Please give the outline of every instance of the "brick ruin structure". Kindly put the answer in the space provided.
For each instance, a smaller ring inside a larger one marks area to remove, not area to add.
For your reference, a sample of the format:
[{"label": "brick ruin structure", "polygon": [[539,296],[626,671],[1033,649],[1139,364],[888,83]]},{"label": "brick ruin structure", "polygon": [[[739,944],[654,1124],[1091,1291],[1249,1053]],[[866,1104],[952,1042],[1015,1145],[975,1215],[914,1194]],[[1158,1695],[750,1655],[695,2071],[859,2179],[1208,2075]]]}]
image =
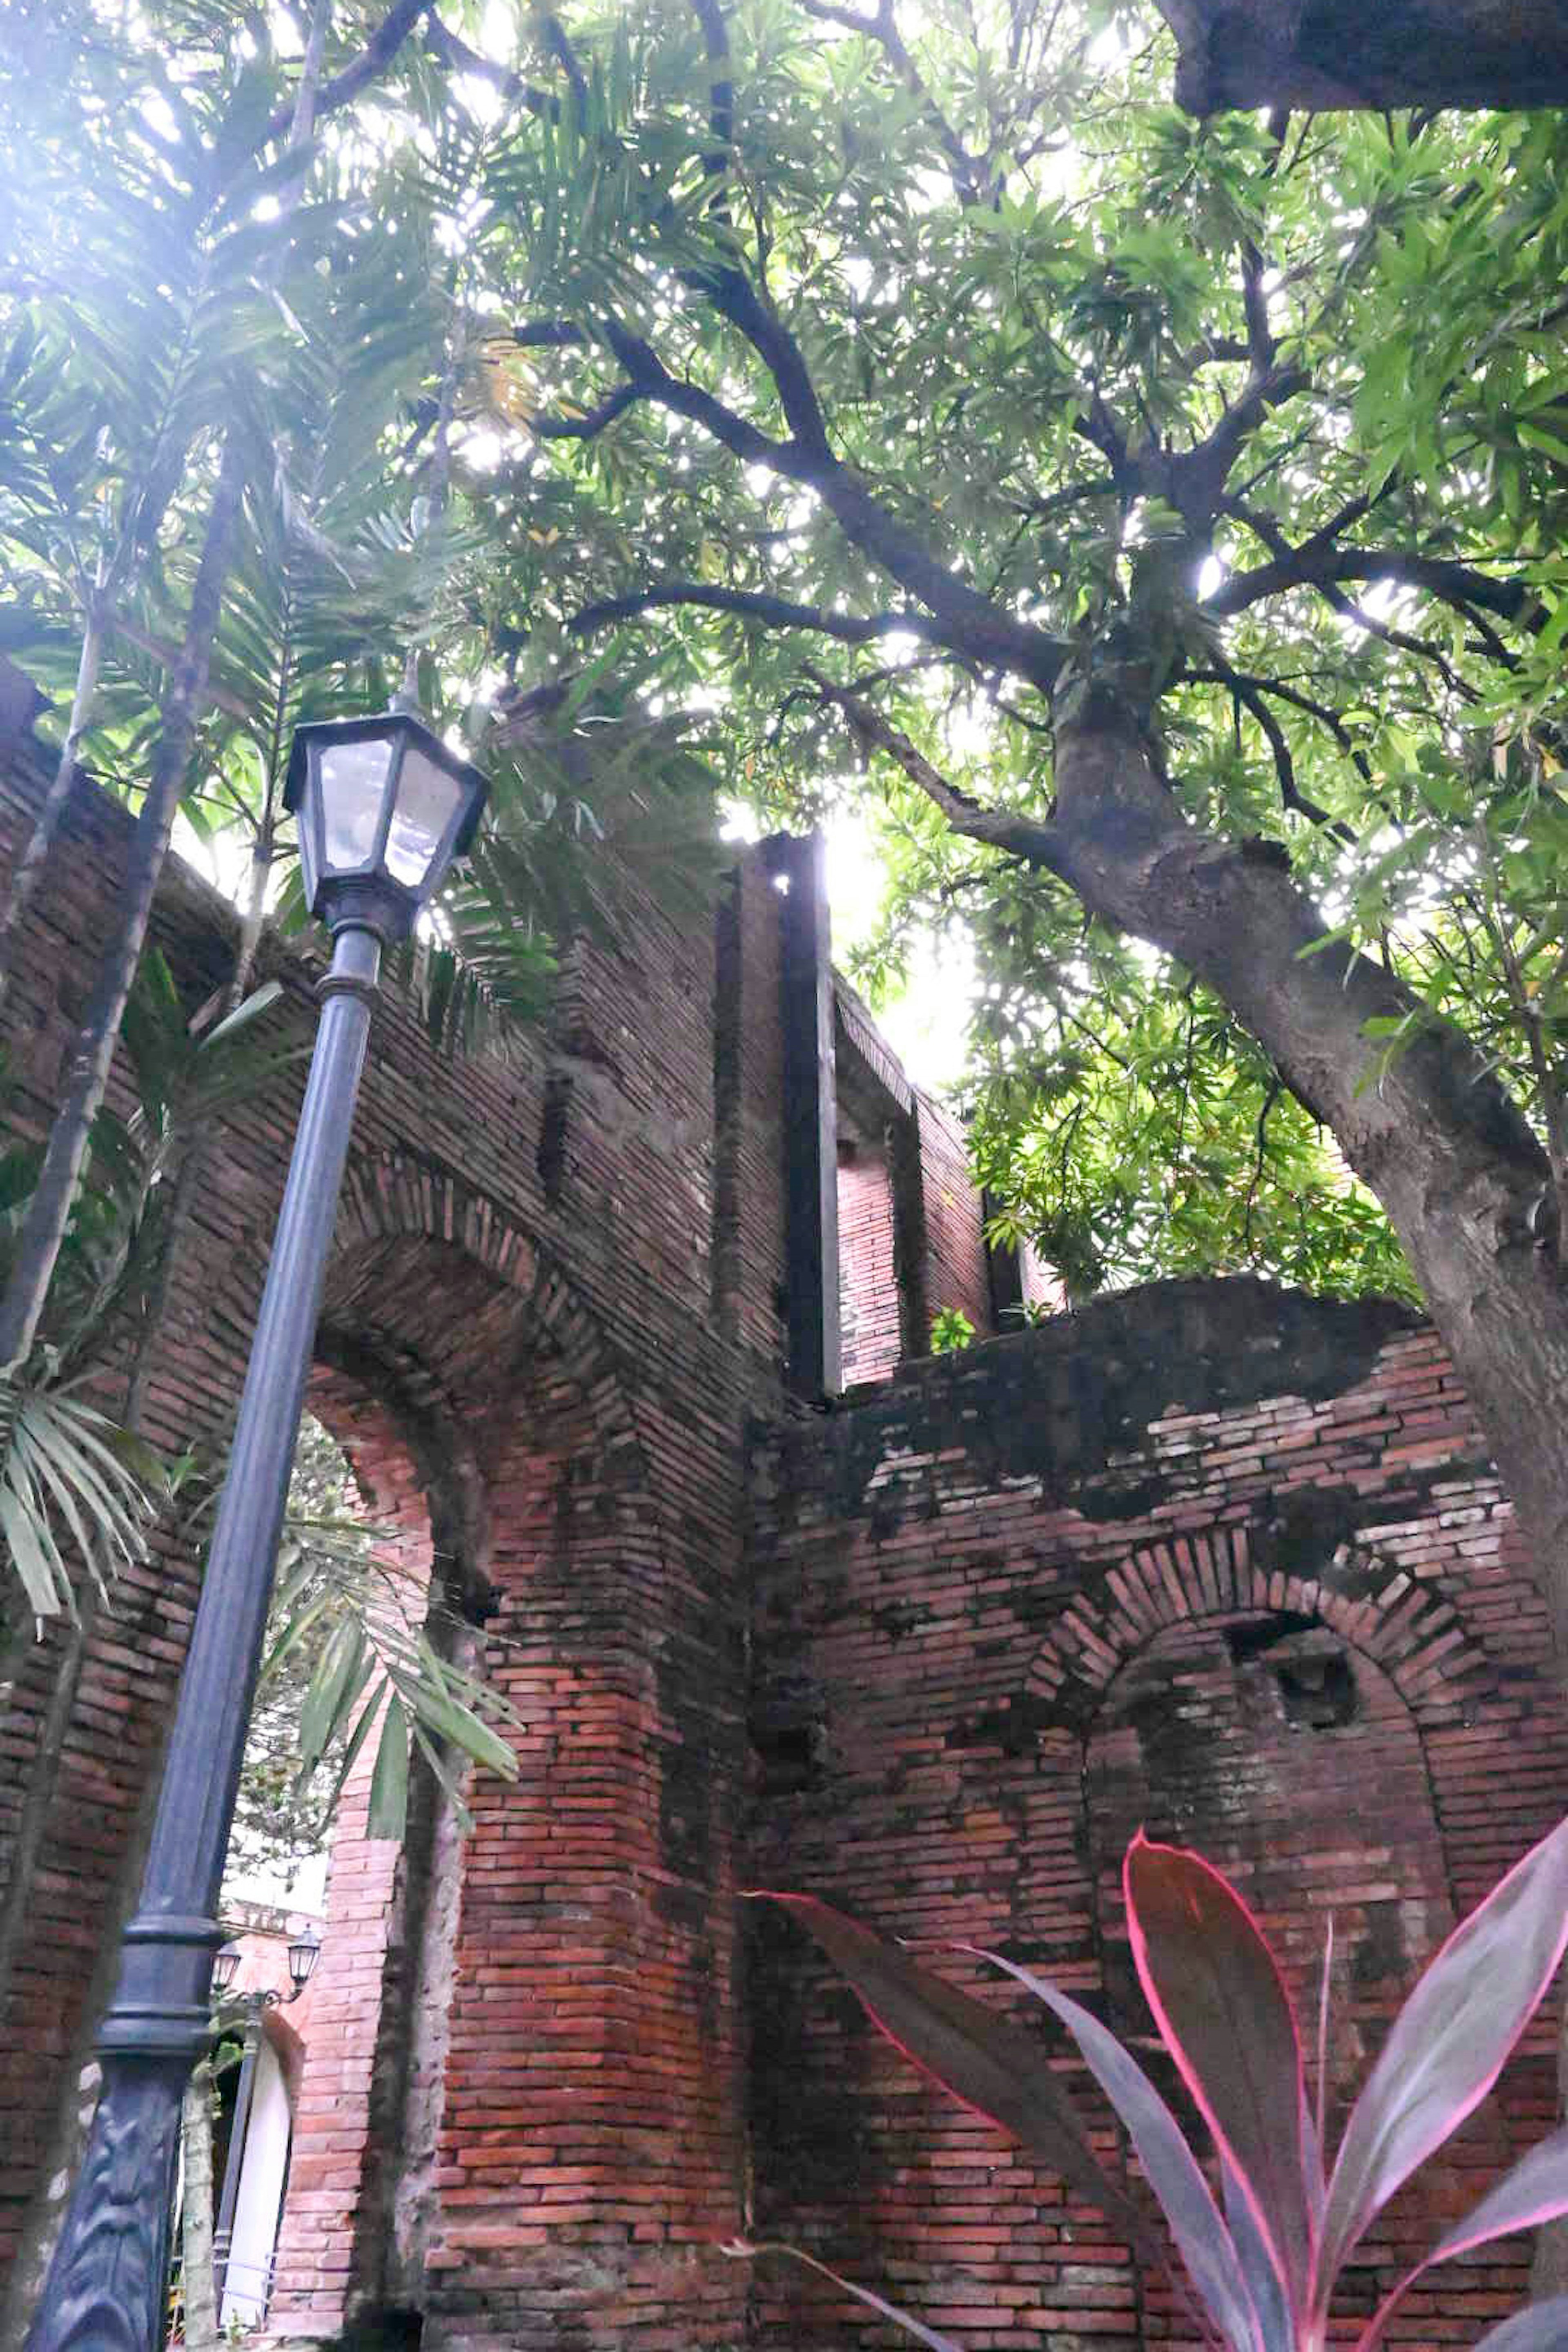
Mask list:
[{"label": "brick ruin structure", "polygon": [[[377,1011],[310,1397],[430,1601],[434,1634],[505,1688],[520,1714],[518,1780],[470,1776],[471,1834],[417,1775],[404,1843],[370,1842],[357,1771],[339,1817],[266,2341],[328,2344],[350,2320],[395,2313],[432,2352],[692,2352],[748,2343],[808,2352],[893,2341],[865,2310],[793,2266],[725,2255],[737,2232],[792,2237],[973,2347],[1182,2346],[1184,2321],[1100,2221],[1002,2136],[921,2084],[778,1914],[735,1899],[757,1883],[816,1891],[889,1933],[1002,1946],[1146,2038],[1119,1906],[1118,1858],[1135,1826],[1198,1847],[1237,1878],[1310,1997],[1332,1913],[1336,2100],[1343,2100],[1417,1969],[1454,1922],[1562,1810],[1568,1738],[1545,1616],[1486,1450],[1435,1334],[1400,1305],[1318,1300],[1242,1279],[1152,1286],[1020,1328],[1020,1269],[989,1254],[958,1130],[908,1077],[830,965],[818,845],[783,837],[749,850],[709,919],[679,929],[646,907],[569,954],[551,1024],[507,1057],[444,1058],[394,996]],[[10,2276],[0,2343],[18,2345],[91,2090],[90,2037],[135,1873],[196,1585],[190,1543],[172,1526],[113,1602],[28,1651],[0,1697],[0,2248]],[[293,1074],[223,1118],[157,1344],[146,1430],[171,1450],[219,1438],[234,1408],[299,1099]],[[24,1135],[47,1119],[130,833],[126,814],[84,782],[5,1007],[8,1120]],[[1555,2115],[1552,2026],[1543,2019],[1494,2095],[1376,2228],[1346,2296],[1359,2309]],[[1462,2347],[1522,2295],[1530,2249],[1513,2241],[1432,2275],[1403,2307],[1393,2343]],[[193,876],[170,870],[157,936],[193,1007],[224,978],[233,918]],[[279,1040],[308,1040],[320,952],[268,941]],[[0,751],[0,822],[12,849],[42,789],[43,754],[16,729]],[[982,1337],[962,1355],[926,1356],[931,1316],[953,1306]],[[112,1410],[124,1367],[111,1348],[100,1383]]]}]

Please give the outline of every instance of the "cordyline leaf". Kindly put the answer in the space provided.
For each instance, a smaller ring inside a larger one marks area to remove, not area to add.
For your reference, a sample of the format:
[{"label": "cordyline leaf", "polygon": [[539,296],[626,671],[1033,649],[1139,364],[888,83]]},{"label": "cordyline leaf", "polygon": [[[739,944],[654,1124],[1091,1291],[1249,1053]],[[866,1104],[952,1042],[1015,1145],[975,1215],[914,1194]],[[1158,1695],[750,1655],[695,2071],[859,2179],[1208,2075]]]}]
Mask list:
[{"label": "cordyline leaf", "polygon": [[1134,1962],[1160,2032],[1253,2211],[1295,2322],[1309,2310],[1314,2245],[1303,2129],[1306,2104],[1300,2045],[1291,2005],[1276,1961],[1247,1908],[1221,1874],[1194,1853],[1150,1843],[1140,1832],[1126,1854],[1123,1883]]},{"label": "cordyline leaf", "polygon": [[[1460,2221],[1453,2225],[1385,2301],[1358,2341],[1357,2352],[1375,2352],[1396,2306],[1426,2269],[1497,2238],[1534,2228],[1568,2211],[1568,2127],[1563,2128],[1537,2146]],[[1568,2334],[1556,2339],[1559,2345],[1568,2342]]]},{"label": "cordyline leaf", "polygon": [[1160,2204],[1193,2281],[1226,2344],[1238,2352],[1269,2352],[1234,2242],[1201,2169],[1169,2108],[1132,2054],[1105,2025],[1048,1981],[996,1954],[963,1945],[960,1948],[992,1962],[1027,1988],[1053,2011],[1072,2036],[1088,2067],[1125,2126],[1146,2178]]},{"label": "cordyline leaf", "polygon": [[961,2352],[958,2346],[910,2314],[868,2289],[858,2285],[806,2252],[784,2242],[754,2242],[737,2239],[720,2250],[732,2257],[744,2258],[780,2254],[808,2267],[841,2289],[923,2341],[934,2352]]},{"label": "cordyline leaf", "polygon": [[829,1906],[806,1896],[757,1890],[757,1894],[793,1911],[847,1977],[879,2029],[923,2072],[971,2108],[1012,2133],[1121,2230],[1145,2257],[1164,2267],[1165,2252],[1130,2198],[1102,2168],[1037,2042]]},{"label": "cordyline leaf", "polygon": [[1251,2205],[1230,2167],[1221,2162],[1224,2210],[1247,2284],[1258,2316],[1265,2352],[1295,2352],[1295,2341],[1282,2284],[1260,2234]]},{"label": "cordyline leaf", "polygon": [[1568,2296],[1560,2296],[1515,2315],[1481,2339],[1475,2352],[1559,2352],[1568,2341]]},{"label": "cordyline leaf", "polygon": [[1527,1854],[1445,1943],[1402,2010],[1348,2120],[1331,2183],[1320,2265],[1319,2305],[1324,2308],[1338,2270],[1377,2211],[1422,2162],[1455,2131],[1489,2090],[1516,2041],[1547,1990],[1568,1943],[1568,1823],[1567,1820]]}]

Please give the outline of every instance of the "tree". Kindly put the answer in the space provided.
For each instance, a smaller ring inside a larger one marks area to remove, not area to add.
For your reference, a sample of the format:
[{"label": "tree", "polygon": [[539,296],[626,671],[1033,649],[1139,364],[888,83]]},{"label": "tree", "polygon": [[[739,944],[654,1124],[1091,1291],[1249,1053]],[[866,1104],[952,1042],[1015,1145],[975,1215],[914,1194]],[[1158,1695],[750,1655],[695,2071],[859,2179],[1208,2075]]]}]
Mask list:
[{"label": "tree", "polygon": [[1568,1444],[1560,1409],[1568,1341],[1559,1276],[1564,808],[1557,788],[1564,384],[1558,357],[1568,145],[1556,117],[1185,122],[1163,102],[1170,55],[1136,8],[928,10],[920,37],[823,0],[724,12],[700,0],[691,9],[583,12],[547,37],[563,64],[558,107],[516,107],[488,177],[487,266],[510,318],[536,448],[491,468],[490,497],[503,516],[554,447],[586,593],[533,570],[530,613],[579,641],[640,625],[732,722],[731,781],[776,807],[816,808],[851,791],[846,752],[868,767],[928,901],[1003,903],[1020,918],[1007,940],[979,920],[994,985],[1066,1050],[1051,992],[1081,1019],[1109,940],[1146,943],[1121,969],[1133,1007],[1190,984],[1202,1024],[1252,1076],[1225,1129],[1268,1153],[1275,1090],[1331,1139],[1321,1193],[1360,1182],[1381,1203],[1472,1393],[1563,1615]]}]

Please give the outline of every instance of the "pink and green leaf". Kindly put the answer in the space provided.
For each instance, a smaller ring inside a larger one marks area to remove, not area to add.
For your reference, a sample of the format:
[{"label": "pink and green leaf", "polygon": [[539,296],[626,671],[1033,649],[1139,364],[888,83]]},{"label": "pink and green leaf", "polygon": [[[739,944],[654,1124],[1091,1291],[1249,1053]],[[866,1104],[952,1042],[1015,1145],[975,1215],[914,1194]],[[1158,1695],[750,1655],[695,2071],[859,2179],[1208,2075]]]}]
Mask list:
[{"label": "pink and green leaf", "polygon": [[1021,2140],[1124,2233],[1142,2254],[1163,2264],[1165,2252],[1130,2197],[1102,2167],[1039,2042],[824,1903],[799,1895],[768,1894],[805,1926],[852,1985],[874,2022],[920,2069],[964,2104]]},{"label": "pink and green leaf", "polygon": [[1568,2343],[1568,2296],[1559,2296],[1523,2311],[1489,2331],[1476,2347],[1476,2352],[1561,2352]]},{"label": "pink and green leaf", "polygon": [[1317,2308],[1325,2310],[1336,2273],[1379,2210],[1419,2165],[1446,2140],[1485,2095],[1547,1990],[1568,1942],[1568,1821],[1528,1853],[1447,1940],[1403,2008],[1349,2118],[1331,2181],[1321,2258]]},{"label": "pink and green leaf", "polygon": [[956,2344],[890,2301],[845,2277],[801,2249],[784,2242],[753,2242],[739,2239],[721,2250],[727,2253],[751,2258],[770,2255],[785,2256],[825,2277],[839,2289],[906,2330],[928,2346],[930,2352],[962,2352]]},{"label": "pink and green leaf", "polygon": [[1048,1981],[1001,1956],[965,1946],[1022,1983],[1049,2008],[1072,2036],[1089,2070],[1125,2126],[1150,2187],[1160,2204],[1195,2289],[1226,2344],[1237,2352],[1277,2352],[1266,2339],[1233,2240],[1206,2181],[1171,2111],[1133,2055],[1105,2025]]},{"label": "pink and green leaf", "polygon": [[[1531,2229],[1568,2212],[1568,2127],[1563,2127],[1536,2146],[1468,2214],[1451,2227],[1383,2305],[1358,2342],[1357,2352],[1375,2352],[1393,2313],[1409,2289],[1428,2268],[1496,2239]],[[1558,2343],[1568,2345],[1568,2333]]]},{"label": "pink and green leaf", "polygon": [[1221,1874],[1195,1854],[1149,1842],[1140,1834],[1129,1850],[1123,1870],[1128,1918],[1135,1965],[1159,2030],[1253,2213],[1260,2238],[1280,2279],[1293,2324],[1309,2310],[1316,2233],[1307,2169],[1306,2095],[1300,2042],[1290,2001],[1278,1965],[1250,1911]]}]

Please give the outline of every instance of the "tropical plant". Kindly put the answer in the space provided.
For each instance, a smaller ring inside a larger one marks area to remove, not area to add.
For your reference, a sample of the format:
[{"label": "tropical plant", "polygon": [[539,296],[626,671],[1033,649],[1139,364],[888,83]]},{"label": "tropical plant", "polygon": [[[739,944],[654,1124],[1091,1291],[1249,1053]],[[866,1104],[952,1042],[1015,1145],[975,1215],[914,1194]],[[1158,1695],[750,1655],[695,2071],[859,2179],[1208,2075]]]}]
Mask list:
[{"label": "tropical plant", "polygon": [[319,1518],[291,1517],[285,1530],[273,1615],[276,1635],[261,1667],[264,1701],[300,1650],[311,1660],[292,1728],[299,1759],[290,1796],[304,1799],[322,1765],[331,1764],[331,1787],[313,1795],[322,1822],[330,1817],[354,1763],[373,1733],[376,1738],[365,1833],[372,1838],[401,1839],[405,1827],[410,1767],[414,1751],[421,1755],[466,1829],[469,1823],[451,1752],[510,1780],[517,1778],[517,1758],[497,1727],[521,1724],[505,1693],[441,1651],[435,1637],[446,1629],[438,1608],[432,1628],[428,1590],[397,1567],[374,1526],[337,1515]]},{"label": "tropical plant", "polygon": [[[1090,2011],[1018,1962],[962,1944],[953,1949],[998,1968],[1045,2004],[1120,2118],[1184,2264],[1183,2287],[1204,2340],[1228,2352],[1324,2352],[1337,2278],[1382,2208],[1485,2097],[1551,1983],[1568,1942],[1568,1821],[1510,1870],[1436,1955],[1393,2025],[1327,2164],[1328,1968],[1320,2008],[1313,2103],[1297,2018],[1279,1964],[1246,1904],[1220,1874],[1198,1855],[1137,1837],[1125,1856],[1123,1885],[1133,1960],[1154,2025],[1213,2141],[1219,2197],[1168,2106],[1131,2053]],[[941,2086],[1014,2135],[1107,2216],[1141,2258],[1166,2266],[1170,2257],[1130,2189],[1103,2168],[1040,2040],[813,1897],[773,1894],[811,1933],[858,1992],[876,2026]],[[1558,2129],[1531,2151],[1401,2279],[1357,2334],[1357,2352],[1375,2352],[1403,2299],[1431,2265],[1568,2212],[1568,2129]],[[1552,2297],[1489,2332],[1477,2352],[1558,2352],[1568,2337],[1568,2297]],[[947,2338],[865,2288],[837,2283],[941,2352],[957,2352]],[[737,2242],[737,2252],[794,2252]]]},{"label": "tropical plant", "polygon": [[942,1307],[932,1315],[931,1329],[931,1348],[933,1355],[959,1352],[970,1347],[975,1339],[975,1326],[961,1307]]}]

